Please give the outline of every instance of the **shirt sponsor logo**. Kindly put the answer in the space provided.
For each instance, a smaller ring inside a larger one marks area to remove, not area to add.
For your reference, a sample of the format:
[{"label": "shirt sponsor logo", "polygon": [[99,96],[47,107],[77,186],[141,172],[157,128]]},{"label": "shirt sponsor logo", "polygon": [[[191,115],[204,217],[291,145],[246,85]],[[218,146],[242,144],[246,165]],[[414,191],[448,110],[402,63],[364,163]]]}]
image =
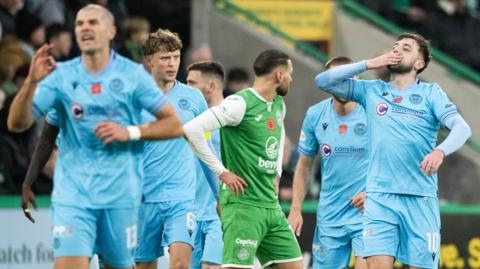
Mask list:
[{"label": "shirt sponsor logo", "polygon": [[78,104],[74,103],[71,107],[72,115],[73,113],[73,118],[78,120],[83,118],[84,114],[84,110],[82,106]]},{"label": "shirt sponsor logo", "polygon": [[267,140],[265,144],[265,151],[267,155],[270,159],[275,159],[278,157],[279,149],[279,142],[277,138],[273,136],[270,136]]},{"label": "shirt sponsor logo", "polygon": [[110,90],[115,91],[119,91],[123,90],[124,86],[124,85],[121,79],[115,78],[117,79],[113,79],[110,83],[109,86]]},{"label": "shirt sponsor logo", "polygon": [[357,123],[354,128],[354,130],[355,134],[360,135],[360,136],[365,134],[366,132],[366,125],[363,123]]},{"label": "shirt sponsor logo", "polygon": [[421,95],[417,94],[413,94],[409,96],[409,100],[411,103],[416,105],[421,103],[423,101],[423,97]]},{"label": "shirt sponsor logo", "polygon": [[423,116],[424,112],[419,111],[412,109],[400,106],[392,106],[392,113],[401,114],[417,116]]},{"label": "shirt sponsor logo", "polygon": [[261,157],[259,157],[258,162],[258,166],[261,168],[265,168],[267,174],[274,174],[276,173],[277,161],[265,160]]},{"label": "shirt sponsor logo", "polygon": [[338,134],[343,135],[347,133],[348,127],[349,126],[342,124],[344,125],[339,125],[338,128]]},{"label": "shirt sponsor logo", "polygon": [[235,241],[236,244],[245,247],[249,247],[256,248],[258,243],[258,241],[256,240],[248,239],[244,239],[236,238]]},{"label": "shirt sponsor logo", "polygon": [[322,144],[321,146],[321,150],[324,157],[329,158],[331,156],[332,152],[331,147],[327,144]]},{"label": "shirt sponsor logo", "polygon": [[382,102],[383,103],[379,103],[376,107],[376,113],[380,116],[384,116],[388,111],[388,105],[386,103]]}]

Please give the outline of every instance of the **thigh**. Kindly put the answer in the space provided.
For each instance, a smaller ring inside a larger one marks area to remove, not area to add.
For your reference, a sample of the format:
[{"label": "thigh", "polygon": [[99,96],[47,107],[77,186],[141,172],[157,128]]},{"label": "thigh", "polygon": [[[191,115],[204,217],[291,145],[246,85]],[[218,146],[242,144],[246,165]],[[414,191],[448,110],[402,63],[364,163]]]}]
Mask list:
[{"label": "thigh", "polygon": [[280,207],[273,209],[266,209],[267,215],[269,217],[268,222],[268,229],[262,241],[261,242],[257,252],[257,256],[262,266],[266,266],[293,262],[302,261],[303,257],[297,240],[283,212]]},{"label": "thigh", "polygon": [[96,238],[97,238],[97,224],[98,212],[97,210],[75,207],[59,205],[53,205],[51,210],[52,216],[52,225],[53,247],[55,257],[92,257]]},{"label": "thigh", "polygon": [[101,255],[103,262],[110,267],[119,268],[123,268],[132,267],[134,264],[134,251],[137,246],[138,230],[137,222],[138,220],[138,208],[120,208],[118,209],[107,209],[103,210],[99,221],[97,244],[98,251]]},{"label": "thigh", "polygon": [[208,221],[207,220],[205,230],[205,241],[203,253],[202,258],[202,262],[207,262],[210,264],[217,264],[221,265],[223,262],[223,251],[222,230],[221,223],[219,219],[214,220]]},{"label": "thigh", "polygon": [[164,255],[164,250],[161,243],[164,225],[163,220],[164,220],[163,213],[157,203],[142,203],[139,210],[138,233],[138,246],[135,255],[135,261],[138,263],[146,263],[151,262]]},{"label": "thigh", "polygon": [[162,203],[164,208],[162,209],[165,213],[165,227],[163,235],[162,244],[164,246],[169,246],[173,243],[184,243],[193,248],[194,242],[194,235],[196,224],[195,209],[194,200],[186,200],[188,201],[172,202]]},{"label": "thigh", "polygon": [[191,260],[191,268],[197,269],[201,268],[202,259],[203,251],[204,253],[205,239],[206,234],[204,231],[205,221],[197,221],[194,236],[194,243]]},{"label": "thigh", "polygon": [[257,249],[264,236],[267,229],[267,224],[265,218],[265,209],[236,203],[222,205],[222,213],[221,217],[224,247],[223,250],[223,267],[253,268],[255,254],[256,256]]},{"label": "thigh", "polygon": [[361,222],[360,224],[350,225],[346,226],[348,230],[349,237],[351,241],[351,247],[354,253],[355,257],[363,257],[364,252],[363,247],[363,225]]},{"label": "thigh", "polygon": [[438,199],[433,197],[408,196],[404,195],[401,197],[404,207],[401,214],[400,229],[400,245],[397,258],[402,263],[421,268],[437,268],[440,254],[440,217]]},{"label": "thigh", "polygon": [[346,233],[343,227],[322,227],[317,225],[314,235],[312,251],[313,257],[313,268],[318,268],[335,269],[348,267],[352,249],[351,244],[351,239],[348,233]]},{"label": "thigh", "polygon": [[398,216],[396,212],[396,208],[398,201],[391,200],[395,198],[388,194],[378,193],[367,193],[365,204],[363,232],[364,257],[377,256],[390,256],[395,257],[397,253],[399,241]]}]

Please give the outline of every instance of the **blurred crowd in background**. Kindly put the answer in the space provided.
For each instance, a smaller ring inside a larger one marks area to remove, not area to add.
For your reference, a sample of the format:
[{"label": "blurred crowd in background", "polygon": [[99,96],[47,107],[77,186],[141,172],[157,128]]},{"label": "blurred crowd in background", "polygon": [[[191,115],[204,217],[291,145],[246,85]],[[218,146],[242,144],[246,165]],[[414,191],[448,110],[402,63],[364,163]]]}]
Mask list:
[{"label": "blurred crowd in background", "polygon": [[[46,42],[54,44],[52,54],[57,61],[64,61],[80,55],[75,44],[73,30],[76,11],[87,4],[94,3],[107,7],[114,15],[117,28],[117,36],[112,45],[119,53],[137,62],[142,64],[141,42],[148,34],[160,27],[169,29],[179,34],[184,44],[183,58],[178,77],[184,83],[186,66],[195,61],[212,60],[214,53],[207,44],[194,48],[190,47],[191,15],[191,0],[162,1],[148,0],[0,0],[0,165],[0,194],[19,194],[23,180],[35,146],[40,134],[42,124],[38,123],[22,134],[14,134],[7,131],[6,121],[10,103],[28,74],[29,63],[36,49]],[[480,72],[480,25],[478,0],[356,0],[362,4],[407,30],[418,32],[430,39],[433,46]],[[291,189],[294,171],[298,155],[295,142],[287,138],[283,163],[284,169],[279,196],[280,200],[290,201],[292,193]],[[249,86],[253,79],[247,70],[239,68],[233,68],[227,71],[224,95],[227,96]],[[32,190],[39,194],[50,194],[52,187],[52,179],[55,156],[54,154]],[[311,193],[318,193],[321,172],[317,171]]]}]

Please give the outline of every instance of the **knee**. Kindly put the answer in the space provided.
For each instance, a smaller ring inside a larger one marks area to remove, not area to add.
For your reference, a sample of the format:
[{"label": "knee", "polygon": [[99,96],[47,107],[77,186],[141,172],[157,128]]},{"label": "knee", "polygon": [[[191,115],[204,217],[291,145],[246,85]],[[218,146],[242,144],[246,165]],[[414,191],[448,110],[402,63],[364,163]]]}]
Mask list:
[{"label": "knee", "polygon": [[173,260],[171,263],[171,269],[188,269],[190,266],[189,262],[185,261],[187,260],[178,259],[177,260]]}]

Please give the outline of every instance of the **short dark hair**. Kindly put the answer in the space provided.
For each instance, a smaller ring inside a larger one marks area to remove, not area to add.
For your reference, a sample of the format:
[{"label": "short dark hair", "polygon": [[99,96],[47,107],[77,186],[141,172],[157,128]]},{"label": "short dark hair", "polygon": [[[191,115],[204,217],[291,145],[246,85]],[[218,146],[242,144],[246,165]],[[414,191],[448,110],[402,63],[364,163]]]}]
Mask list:
[{"label": "short dark hair", "polygon": [[249,82],[250,79],[249,76],[248,72],[244,70],[245,69],[238,67],[234,67],[236,68],[233,68],[228,71],[226,79],[228,83],[233,82]]},{"label": "short dark hair", "polygon": [[425,64],[425,66],[417,71],[417,74],[421,73],[428,65],[431,59],[431,55],[429,50],[430,42],[425,38],[421,35],[416,33],[404,33],[399,36],[398,35],[397,41],[408,38],[415,40],[417,44],[419,47],[419,51],[420,53],[423,57]]},{"label": "short dark hair", "polygon": [[325,65],[326,68],[329,69],[333,66],[335,66],[347,64],[353,63],[353,60],[347,57],[343,56],[338,56],[340,57],[336,57],[329,60]]},{"label": "short dark hair", "polygon": [[188,66],[187,70],[188,72],[193,71],[198,71],[202,73],[202,75],[211,75],[216,77],[221,80],[220,81],[224,82],[224,69],[222,64],[218,62],[214,61],[205,61],[201,62],[197,62],[192,64]]},{"label": "short dark hair", "polygon": [[274,69],[279,66],[287,66],[290,59],[288,55],[278,50],[271,49],[262,52],[255,60],[253,66],[254,72],[256,76],[262,76],[270,73]]}]

